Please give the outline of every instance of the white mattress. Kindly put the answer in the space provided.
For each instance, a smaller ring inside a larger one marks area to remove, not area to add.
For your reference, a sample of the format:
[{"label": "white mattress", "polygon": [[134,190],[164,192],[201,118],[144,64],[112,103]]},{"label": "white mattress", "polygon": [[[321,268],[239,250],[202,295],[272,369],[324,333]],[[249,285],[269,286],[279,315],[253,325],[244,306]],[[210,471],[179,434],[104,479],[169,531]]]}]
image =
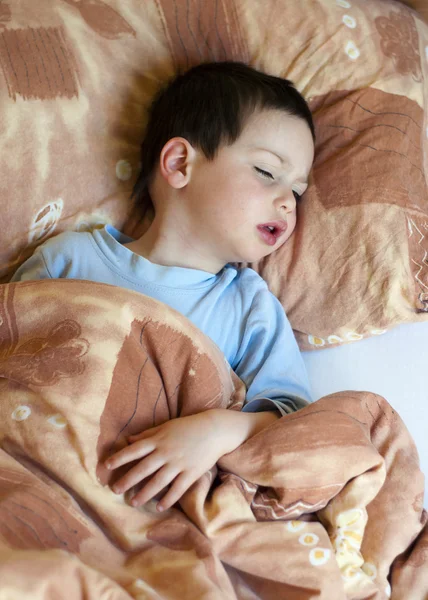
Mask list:
[{"label": "white mattress", "polygon": [[[428,482],[428,321],[422,323],[402,325],[382,335],[339,347],[303,353],[310,379],[315,400],[327,394],[344,390],[355,390],[375,392],[385,397],[405,422],[417,445],[420,457],[422,469]],[[428,507],[428,495],[426,491],[425,496],[425,506]]]}]

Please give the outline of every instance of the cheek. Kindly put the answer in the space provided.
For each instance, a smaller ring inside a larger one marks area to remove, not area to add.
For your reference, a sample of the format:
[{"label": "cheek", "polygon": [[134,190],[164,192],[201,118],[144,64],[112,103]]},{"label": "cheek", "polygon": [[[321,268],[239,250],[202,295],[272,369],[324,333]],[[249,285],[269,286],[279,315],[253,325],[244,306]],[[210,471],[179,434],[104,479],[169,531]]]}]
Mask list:
[{"label": "cheek", "polygon": [[287,221],[288,225],[288,227],[285,236],[281,239],[281,243],[278,246],[274,247],[275,250],[284,245],[288,240],[291,236],[295,228],[297,219],[296,218],[296,214],[295,212],[290,216],[289,216]]},{"label": "cheek", "polygon": [[241,208],[241,198],[239,193],[241,189],[240,185],[236,183],[236,178],[233,174],[223,170],[219,172],[213,168],[207,175],[198,181],[198,192],[200,196],[204,198],[204,202],[205,206],[210,205],[211,209],[217,212],[223,212],[227,207],[229,211]]},{"label": "cheek", "polygon": [[292,234],[294,230],[296,225],[297,219],[296,211],[294,211],[289,217],[287,221],[288,226],[286,234],[283,242],[287,241]]}]

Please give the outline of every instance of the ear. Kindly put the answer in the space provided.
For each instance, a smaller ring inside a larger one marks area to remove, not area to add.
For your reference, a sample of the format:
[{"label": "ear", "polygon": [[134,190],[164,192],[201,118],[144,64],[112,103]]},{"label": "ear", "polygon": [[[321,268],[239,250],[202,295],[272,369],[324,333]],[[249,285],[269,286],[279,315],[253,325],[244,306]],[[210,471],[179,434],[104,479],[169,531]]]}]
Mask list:
[{"label": "ear", "polygon": [[184,138],[176,137],[169,140],[164,146],[161,152],[159,165],[161,174],[168,183],[175,189],[180,189],[186,186],[189,181],[196,152],[192,145]]}]

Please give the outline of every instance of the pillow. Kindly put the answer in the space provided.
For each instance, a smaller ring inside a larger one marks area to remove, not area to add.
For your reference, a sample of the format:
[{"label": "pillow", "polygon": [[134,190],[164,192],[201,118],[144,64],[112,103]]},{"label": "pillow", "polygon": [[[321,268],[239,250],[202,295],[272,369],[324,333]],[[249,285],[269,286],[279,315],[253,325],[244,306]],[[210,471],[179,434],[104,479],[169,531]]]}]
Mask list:
[{"label": "pillow", "polygon": [[[285,307],[301,347],[305,349],[327,347],[380,334],[395,324],[428,318],[428,199],[426,181],[427,123],[424,115],[427,57],[424,49],[428,42],[428,27],[409,9],[398,3],[369,0],[337,0],[333,2],[312,2],[306,16],[300,8],[288,9],[281,28],[260,28],[263,10],[246,11],[249,32],[260,30],[260,42],[248,34],[251,54],[258,66],[270,69],[296,81],[309,100],[314,113],[317,133],[316,156],[310,188],[299,208],[298,228],[290,243],[268,258],[252,265],[268,282]],[[268,19],[274,23],[280,22],[279,8]]]},{"label": "pillow", "polygon": [[0,128],[4,150],[0,156],[0,193],[2,234],[0,248],[0,279],[6,280],[33,251],[35,247],[52,235],[64,230],[86,230],[110,222],[121,229],[132,209],[129,199],[138,166],[139,147],[143,132],[146,107],[160,83],[173,74],[173,62],[156,2],[105,0],[37,0],[24,0],[14,3],[6,1],[0,3],[0,107]]},{"label": "pillow", "polygon": [[427,0],[403,0],[405,4],[411,7],[417,11],[424,19],[427,23],[428,21],[428,5],[426,1]]},{"label": "pillow", "polygon": [[205,60],[242,60],[266,71],[292,79],[309,100],[316,117],[317,153],[311,184],[299,208],[299,226],[287,245],[272,257],[251,266],[258,270],[284,305],[302,348],[326,347],[380,333],[398,323],[428,318],[428,205],[425,179],[427,142],[424,110],[427,61],[428,28],[412,10],[392,0],[301,0],[294,3],[284,0],[270,0],[262,4],[247,0],[222,3],[194,0],[185,4],[154,0],[142,3],[138,0],[38,0],[23,0],[19,3],[0,3],[0,63],[5,85],[0,87],[0,123],[5,151],[0,154],[2,241],[0,248],[0,278],[6,280],[42,240],[65,229],[83,230],[109,222],[131,235],[143,231],[148,219],[139,223],[128,198],[138,171],[140,142],[143,134],[147,107],[157,87],[180,67],[188,67]]}]

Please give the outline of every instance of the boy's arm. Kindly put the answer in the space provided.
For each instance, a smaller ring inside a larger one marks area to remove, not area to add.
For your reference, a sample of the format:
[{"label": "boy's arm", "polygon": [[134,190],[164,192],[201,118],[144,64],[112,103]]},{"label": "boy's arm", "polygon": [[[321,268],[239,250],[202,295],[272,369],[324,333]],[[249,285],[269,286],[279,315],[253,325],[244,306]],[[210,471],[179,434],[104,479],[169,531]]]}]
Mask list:
[{"label": "boy's arm", "polygon": [[245,329],[236,358],[232,366],[237,375],[243,380],[247,387],[246,403],[243,412],[252,412],[278,409],[282,416],[302,408],[312,401],[309,381],[303,360],[292,330],[283,308],[279,302],[265,286],[256,293],[245,325]]},{"label": "boy's arm", "polygon": [[123,493],[146,478],[151,478],[131,501],[134,506],[144,504],[170,483],[170,488],[157,506],[160,511],[173,505],[194,482],[214,465],[220,457],[234,450],[248,439],[275,421],[280,416],[294,411],[306,405],[310,399],[309,384],[303,361],[292,331],[281,305],[267,289],[263,288],[255,295],[251,311],[248,317],[235,370],[247,386],[247,401],[242,413],[223,409],[214,409],[199,414],[173,420],[130,439],[131,445],[115,454],[106,463],[109,468],[115,469],[132,461],[141,459],[139,463],[128,471],[112,488],[118,493]]},{"label": "boy's arm", "polygon": [[230,448],[224,453],[219,456],[219,458],[225,454],[234,450],[249,439],[276,421],[281,416],[278,411],[248,412],[240,412],[223,409],[213,409],[210,411],[217,424],[217,429],[220,435],[226,430],[233,430],[234,434],[234,440]]},{"label": "boy's arm", "polygon": [[42,247],[38,247],[34,252],[17,270],[12,277],[11,282],[45,279],[50,279],[52,276],[49,271],[43,252]]},{"label": "boy's arm", "polygon": [[68,231],[61,233],[50,238],[41,245],[35,249],[34,253],[20,266],[12,277],[11,282],[45,279],[55,279],[69,276],[73,271],[77,278],[81,256],[85,254],[86,246],[83,244],[87,243],[86,234]]},{"label": "boy's arm", "polygon": [[275,421],[279,416],[276,412],[246,413],[223,409],[213,409],[197,414],[171,420],[161,425],[129,438],[131,445],[121,450],[106,460],[105,464],[108,469],[114,469],[138,460],[140,461],[113,485],[113,492],[121,494],[150,477],[141,489],[133,497],[130,503],[134,506],[139,506],[149,501],[167,486],[172,485],[157,506],[157,510],[161,511],[172,506],[196,480],[212,468],[222,456],[234,450],[248,439]]},{"label": "boy's arm", "polygon": [[292,331],[281,305],[265,286],[256,293],[247,319],[240,349],[241,355],[234,369],[247,386],[247,403],[242,413],[223,409],[213,409],[199,414],[172,420],[162,425],[130,438],[131,444],[108,459],[106,465],[112,470],[134,461],[139,461],[112,488],[118,493],[123,493],[146,479],[144,487],[136,493],[131,502],[136,507],[151,499],[168,485],[172,485],[158,505],[159,511],[172,506],[196,480],[206,472],[224,455],[234,450],[247,440],[277,420],[282,414],[286,414],[305,406],[310,398],[309,385],[304,364]]}]

